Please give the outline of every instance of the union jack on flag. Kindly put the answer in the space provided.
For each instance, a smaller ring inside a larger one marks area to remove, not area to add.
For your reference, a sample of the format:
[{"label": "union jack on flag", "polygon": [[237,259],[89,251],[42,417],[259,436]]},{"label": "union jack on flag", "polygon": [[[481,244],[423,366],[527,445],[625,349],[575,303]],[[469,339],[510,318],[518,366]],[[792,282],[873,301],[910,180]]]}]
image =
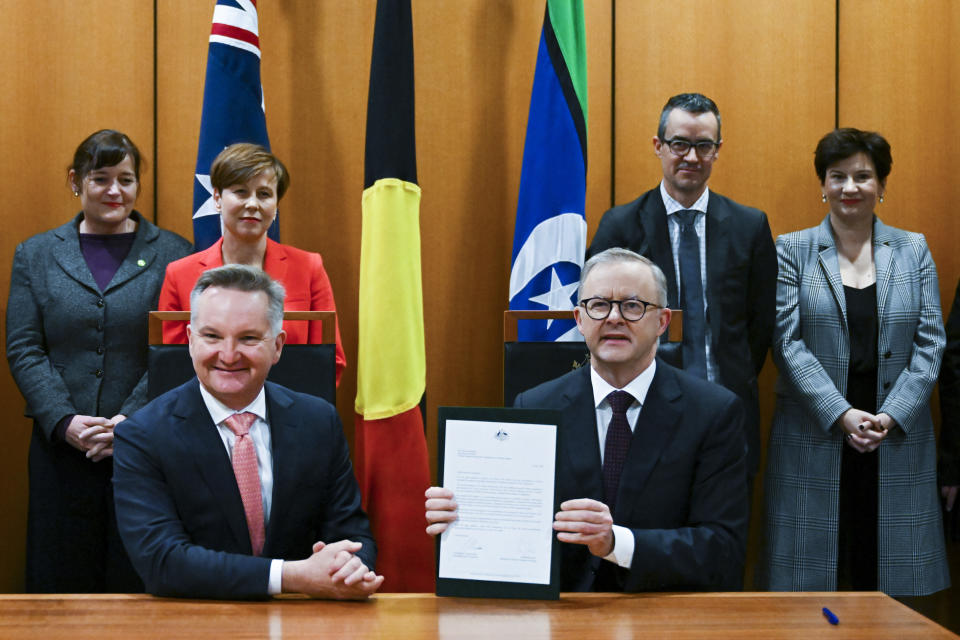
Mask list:
[{"label": "union jack on flag", "polygon": [[[238,142],[254,142],[270,148],[266,124],[260,72],[260,49],[256,0],[217,0],[213,16],[208,55],[200,133],[195,176],[193,205],[194,239],[194,251],[200,251],[214,244],[222,234],[220,217],[215,207],[209,169],[216,155],[228,145]],[[269,228],[269,236],[277,241],[279,233],[278,219]]]}]

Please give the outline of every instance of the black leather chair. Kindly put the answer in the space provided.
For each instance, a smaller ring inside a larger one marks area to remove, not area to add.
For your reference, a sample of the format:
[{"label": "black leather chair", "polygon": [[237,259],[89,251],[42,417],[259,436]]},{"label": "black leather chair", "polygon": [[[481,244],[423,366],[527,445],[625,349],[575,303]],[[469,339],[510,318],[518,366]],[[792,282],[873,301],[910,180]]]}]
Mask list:
[{"label": "black leather chair", "polygon": [[[524,320],[573,319],[573,311],[533,310],[513,310],[504,312],[503,400],[505,406],[511,406],[517,394],[589,363],[589,352],[584,342],[518,342],[518,322]],[[669,364],[682,367],[682,310],[673,310],[670,326],[658,349],[658,356]]]},{"label": "black leather chair", "polygon": [[[267,379],[292,389],[320,397],[332,403],[336,404],[336,366],[335,323],[336,313],[332,311],[288,311],[284,313],[284,320],[322,321],[322,342],[318,344],[296,345],[284,345],[279,362],[271,368]],[[178,321],[189,320],[190,311],[151,311],[149,315],[148,378],[148,398],[152,399],[192,378],[195,374],[186,344],[172,345],[162,344],[162,327],[164,321]]]}]

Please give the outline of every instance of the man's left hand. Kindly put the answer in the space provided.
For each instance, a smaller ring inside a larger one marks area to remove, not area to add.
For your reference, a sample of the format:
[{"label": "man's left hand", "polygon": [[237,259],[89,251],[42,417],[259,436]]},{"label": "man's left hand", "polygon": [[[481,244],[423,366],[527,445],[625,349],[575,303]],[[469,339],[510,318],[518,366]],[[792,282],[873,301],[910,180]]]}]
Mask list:
[{"label": "man's left hand", "polygon": [[601,502],[586,498],[565,501],[561,505],[561,510],[556,514],[553,529],[558,532],[558,541],[586,545],[593,555],[603,558],[612,553],[614,547],[613,522],[608,506]]}]

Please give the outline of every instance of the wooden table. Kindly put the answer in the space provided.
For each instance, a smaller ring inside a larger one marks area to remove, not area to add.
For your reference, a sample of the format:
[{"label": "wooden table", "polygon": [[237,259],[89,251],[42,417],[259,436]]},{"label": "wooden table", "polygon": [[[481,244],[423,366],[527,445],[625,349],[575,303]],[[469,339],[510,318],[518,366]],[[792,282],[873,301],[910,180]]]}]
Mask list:
[{"label": "wooden table", "polygon": [[[301,638],[481,638],[493,640],[555,638],[586,640],[641,638],[816,638],[909,639],[955,638],[959,637],[882,593],[735,593],[727,594],[565,594],[558,602],[452,598],[440,598],[427,594],[383,594],[364,602],[335,602],[288,598],[259,602],[231,602],[164,599],[141,595],[0,595],[0,638],[95,640],[164,638],[296,639]],[[827,605],[839,618],[840,624],[832,627],[820,612]]]}]

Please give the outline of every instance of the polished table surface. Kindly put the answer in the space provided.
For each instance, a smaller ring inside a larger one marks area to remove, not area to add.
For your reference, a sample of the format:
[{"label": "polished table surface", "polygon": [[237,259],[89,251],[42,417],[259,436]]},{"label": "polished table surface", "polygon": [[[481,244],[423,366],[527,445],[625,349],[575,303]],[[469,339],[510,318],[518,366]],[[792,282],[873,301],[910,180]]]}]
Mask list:
[{"label": "polished table surface", "polygon": [[[429,594],[379,594],[367,602],[336,602],[289,598],[257,602],[231,602],[165,599],[142,595],[0,595],[0,639],[54,639],[229,638],[233,640],[260,638],[273,640],[307,638],[514,638],[560,638],[599,640],[606,638],[861,638],[865,639],[956,638],[954,634],[882,593],[734,593],[712,594],[564,594],[559,601],[439,598]],[[840,625],[830,625],[820,611],[825,605],[839,617]]]}]

